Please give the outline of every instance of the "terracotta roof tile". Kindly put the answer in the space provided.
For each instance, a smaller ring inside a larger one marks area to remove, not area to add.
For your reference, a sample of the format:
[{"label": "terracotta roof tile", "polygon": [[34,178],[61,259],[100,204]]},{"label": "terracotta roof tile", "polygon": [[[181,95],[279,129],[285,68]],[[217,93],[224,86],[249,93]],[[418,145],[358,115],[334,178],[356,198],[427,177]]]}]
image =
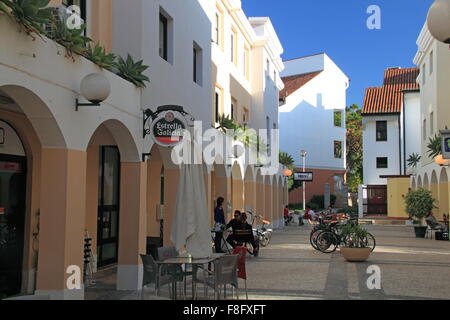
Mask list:
[{"label": "terracotta roof tile", "polygon": [[418,68],[390,68],[385,71],[383,86],[381,87],[372,87],[366,89],[362,114],[393,113],[400,113],[403,106],[403,90],[417,90],[421,87],[415,82],[420,72]]},{"label": "terracotta roof tile", "polygon": [[317,72],[307,73],[303,74],[295,75],[282,78],[283,81],[285,85],[285,87],[280,93],[280,97],[284,98],[289,96],[296,91],[302,87],[321,73],[323,71],[319,71]]}]

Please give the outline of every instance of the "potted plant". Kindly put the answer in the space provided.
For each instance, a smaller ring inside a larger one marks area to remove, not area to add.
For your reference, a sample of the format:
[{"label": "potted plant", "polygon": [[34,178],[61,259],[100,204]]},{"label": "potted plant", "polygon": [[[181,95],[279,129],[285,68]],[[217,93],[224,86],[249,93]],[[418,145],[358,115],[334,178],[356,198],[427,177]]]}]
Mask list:
[{"label": "potted plant", "polygon": [[425,223],[424,224],[424,219],[429,212],[436,208],[435,204],[436,200],[432,196],[431,191],[421,188],[417,190],[413,190],[409,191],[405,198],[406,210],[410,218],[413,220],[416,237],[424,239],[427,227]]},{"label": "potted plant", "polygon": [[347,261],[354,262],[362,262],[366,261],[369,257],[373,249],[369,245],[369,240],[368,242],[369,235],[367,230],[357,225],[347,224],[342,228],[341,238],[344,239],[344,245],[339,249],[342,255]]}]

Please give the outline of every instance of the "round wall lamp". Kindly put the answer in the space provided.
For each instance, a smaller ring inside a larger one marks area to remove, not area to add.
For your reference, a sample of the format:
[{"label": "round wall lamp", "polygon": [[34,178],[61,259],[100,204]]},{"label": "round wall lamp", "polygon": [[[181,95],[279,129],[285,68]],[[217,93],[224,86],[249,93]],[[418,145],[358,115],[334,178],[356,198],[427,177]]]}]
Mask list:
[{"label": "round wall lamp", "polygon": [[444,43],[450,44],[450,0],[436,0],[432,5],[429,10],[427,18],[427,25],[430,32],[433,37],[437,40]]},{"label": "round wall lamp", "polygon": [[292,176],[293,174],[292,170],[286,169],[285,171],[284,169],[283,175],[287,178]]},{"label": "round wall lamp", "polygon": [[439,155],[434,158],[435,163],[440,166],[449,166],[449,161],[445,159],[444,159],[442,154]]},{"label": "round wall lamp", "polygon": [[98,106],[109,97],[111,90],[110,84],[107,78],[101,73],[93,73],[86,76],[81,82],[80,88],[82,96],[91,103],[79,103],[79,99],[76,99],[76,111],[78,111],[78,108],[84,106]]}]

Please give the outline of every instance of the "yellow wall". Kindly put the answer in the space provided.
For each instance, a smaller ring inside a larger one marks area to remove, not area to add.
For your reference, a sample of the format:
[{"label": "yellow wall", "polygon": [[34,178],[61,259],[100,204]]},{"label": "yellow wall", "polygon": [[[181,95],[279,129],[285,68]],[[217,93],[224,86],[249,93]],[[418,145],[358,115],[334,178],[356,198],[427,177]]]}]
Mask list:
[{"label": "yellow wall", "polygon": [[408,218],[408,214],[406,213],[405,206],[404,197],[408,193],[410,185],[410,178],[389,178],[388,181],[387,194],[388,192],[388,217],[395,218]]}]

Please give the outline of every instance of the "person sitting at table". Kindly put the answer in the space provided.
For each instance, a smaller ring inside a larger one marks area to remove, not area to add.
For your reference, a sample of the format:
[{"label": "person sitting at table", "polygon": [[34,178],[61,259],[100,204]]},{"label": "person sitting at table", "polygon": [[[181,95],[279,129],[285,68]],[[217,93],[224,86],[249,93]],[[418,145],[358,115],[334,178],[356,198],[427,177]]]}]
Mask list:
[{"label": "person sitting at table", "polygon": [[242,212],[241,215],[241,222],[242,230],[249,230],[251,231],[250,242],[251,243],[253,248],[254,256],[258,256],[259,250],[259,245],[256,241],[253,234],[253,227],[247,221],[247,214],[244,212]]},{"label": "person sitting at table", "polygon": [[428,215],[427,215],[425,219],[427,223],[432,229],[437,230],[444,231],[448,231],[445,225],[439,223],[432,213],[432,211],[430,211]]},{"label": "person sitting at table", "polygon": [[240,230],[242,228],[241,217],[241,212],[238,210],[237,209],[234,213],[234,217],[226,226],[226,228],[227,230],[231,228],[232,229],[232,233],[227,237],[226,241],[234,248],[236,247],[235,238],[235,232],[236,230]]}]

